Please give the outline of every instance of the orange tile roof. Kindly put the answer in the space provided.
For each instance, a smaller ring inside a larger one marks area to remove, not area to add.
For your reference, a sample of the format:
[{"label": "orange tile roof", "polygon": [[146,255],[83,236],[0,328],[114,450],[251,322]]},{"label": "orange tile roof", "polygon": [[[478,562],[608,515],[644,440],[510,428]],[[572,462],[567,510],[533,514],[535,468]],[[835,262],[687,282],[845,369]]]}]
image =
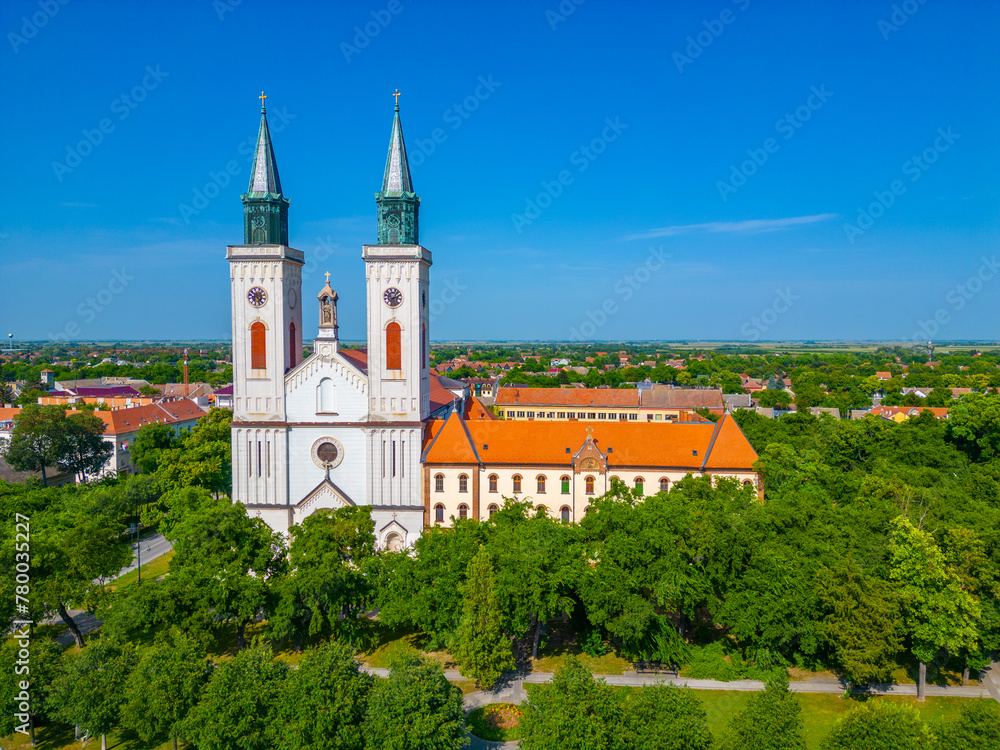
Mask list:
[{"label": "orange tile roof", "polygon": [[740,468],[752,466],[758,459],[758,455],[744,435],[735,420],[728,414],[722,417],[717,424],[717,430],[707,459],[704,466],[707,469],[721,469]]},{"label": "orange tile roof", "polygon": [[338,353],[363,372],[367,373],[368,365],[368,358],[366,350],[342,349]]},{"label": "orange tile roof", "polygon": [[204,417],[207,413],[190,400],[182,399],[165,403],[127,408],[108,411],[97,411],[93,413],[104,421],[106,434],[117,435],[133,432],[148,424],[161,423],[170,424]]},{"label": "orange tile roof", "polygon": [[466,400],[463,417],[467,420],[496,420],[499,418],[476,397],[471,397]]},{"label": "orange tile roof", "polygon": [[639,406],[639,391],[635,389],[589,389],[523,388],[501,387],[498,392],[495,404],[501,405],[556,406],[635,407]]},{"label": "orange tile roof", "polygon": [[447,389],[441,382],[440,378],[445,377],[434,375],[429,380],[429,390],[430,410],[432,413],[458,399],[456,395]]},{"label": "orange tile roof", "polygon": [[870,413],[877,416],[884,416],[889,417],[901,414],[908,416],[916,416],[920,414],[924,411],[930,411],[937,418],[946,418],[949,412],[949,408],[943,407],[911,406],[880,406],[871,408]]},{"label": "orange tile roof", "polygon": [[[702,468],[738,468],[750,470],[757,456],[735,422],[726,416],[715,424],[708,422],[668,423],[508,421],[475,421],[465,423],[463,432],[456,414],[427,446],[425,461],[429,464],[473,463],[472,446],[483,462],[489,464],[515,464],[571,465],[572,456],[584,443],[591,427],[596,446],[608,455],[609,467],[666,467],[696,470]],[[436,427],[432,425],[427,434],[432,434]],[[469,433],[463,444],[464,432]]]},{"label": "orange tile roof", "polygon": [[655,385],[651,388],[641,391],[641,406],[652,408],[683,408],[687,409],[700,408],[707,408],[724,409],[724,404],[721,389],[703,389],[669,388],[664,385]]}]

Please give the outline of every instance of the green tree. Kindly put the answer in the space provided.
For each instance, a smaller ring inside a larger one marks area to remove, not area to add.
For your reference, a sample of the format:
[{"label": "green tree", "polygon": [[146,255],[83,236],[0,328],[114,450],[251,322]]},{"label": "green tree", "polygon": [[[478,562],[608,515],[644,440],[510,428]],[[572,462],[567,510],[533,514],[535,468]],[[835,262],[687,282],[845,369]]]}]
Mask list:
[{"label": "green tree", "polygon": [[285,750],[364,750],[363,728],[369,695],[375,679],[360,671],[349,646],[333,641],[328,641],[307,650],[298,668],[290,673],[285,685],[285,698],[279,713],[278,733],[280,746]]},{"label": "green tree", "polygon": [[382,750],[460,750],[468,745],[461,689],[447,681],[439,664],[420,659],[416,655],[403,653],[397,656],[386,679],[376,681],[371,691],[363,731],[367,747]]},{"label": "green tree", "polygon": [[48,486],[47,468],[56,466],[63,458],[67,450],[64,425],[66,418],[64,409],[59,406],[40,406],[36,403],[26,405],[15,417],[11,438],[2,447],[4,458],[18,471],[41,471],[43,486]]},{"label": "green tree", "polygon": [[54,714],[57,719],[80,727],[88,733],[101,735],[101,749],[107,750],[106,735],[118,725],[125,700],[125,689],[128,678],[137,661],[135,648],[130,644],[119,644],[103,640],[98,640],[78,655],[64,659],[64,669],[53,685],[50,700],[54,706]]},{"label": "green tree", "polygon": [[469,564],[466,581],[463,588],[463,604],[462,615],[456,635],[456,646],[453,651],[456,662],[466,677],[471,677],[486,689],[490,689],[504,671],[515,668],[510,638],[505,635],[502,628],[502,611],[499,604],[493,563],[486,549],[481,549]]},{"label": "green tree", "polygon": [[624,704],[624,732],[622,738],[622,746],[634,750],[711,750],[714,744],[705,709],[694,690],[665,685],[652,685],[633,691]]},{"label": "green tree", "polygon": [[232,420],[232,411],[227,409],[213,409],[207,416],[200,419],[195,429],[183,438],[179,447],[161,451],[158,456],[157,474],[163,490],[198,486],[206,489],[216,494],[230,494],[232,485],[231,464],[232,457],[230,424]]},{"label": "green tree", "polygon": [[531,691],[520,722],[522,733],[521,750],[609,750],[620,747],[620,739],[623,733],[623,720],[621,703],[610,687],[602,680],[596,680],[587,668],[575,657],[570,657],[556,672],[551,683],[538,685]]},{"label": "green tree", "polygon": [[842,672],[855,685],[889,681],[901,648],[901,615],[899,602],[893,587],[887,583],[865,575],[851,560],[833,569],[822,567],[817,576],[819,596],[827,615],[822,621],[821,632]]},{"label": "green tree", "polygon": [[356,637],[359,625],[358,616],[370,602],[370,586],[363,568],[374,553],[374,527],[369,508],[346,507],[338,510],[322,509],[305,518],[302,524],[290,527],[290,570],[277,584],[279,602],[270,623],[274,633],[281,637],[294,637],[298,649],[304,636],[328,635],[334,632],[347,639]]},{"label": "green tree", "polygon": [[184,720],[197,704],[210,674],[211,664],[207,661],[204,648],[195,640],[177,629],[160,639],[146,651],[129,677],[125,689],[126,704],[122,712],[122,725],[135,732],[146,744],[157,745],[169,738],[177,750]]},{"label": "green tree", "polygon": [[937,729],[937,743],[934,747],[940,750],[981,750],[992,747],[1000,747],[1000,705],[991,699],[986,698],[963,701],[958,716],[942,723]]},{"label": "green tree", "polygon": [[174,526],[169,537],[174,543],[174,554],[169,565],[171,590],[194,598],[196,619],[213,622],[235,622],[237,631],[237,649],[243,649],[245,628],[270,600],[273,581],[286,568],[285,549],[281,536],[260,519],[248,517],[242,504],[217,502],[206,506]]},{"label": "green tree", "polygon": [[[859,705],[837,723],[822,745],[823,750],[908,750],[933,746],[934,736],[915,708],[911,705],[881,700],[870,700]],[[955,748],[950,742],[948,748]]]},{"label": "green tree", "polygon": [[173,429],[165,423],[155,423],[143,426],[129,447],[134,465],[142,472],[150,474],[158,469],[161,452],[178,447],[180,441],[175,435]]},{"label": "green tree", "polygon": [[733,717],[726,740],[722,746],[728,750],[802,750],[805,746],[802,731],[801,707],[797,696],[789,691],[787,678],[783,680],[770,680],[762,692],[754,693],[748,700],[744,709]]},{"label": "green tree", "polygon": [[4,381],[0,381],[0,405],[12,405],[15,400],[14,392],[10,384]]},{"label": "green tree", "polygon": [[98,417],[88,412],[68,412],[63,427],[64,452],[59,461],[61,467],[73,472],[75,476],[84,482],[90,476],[99,474],[114,451],[114,443],[105,441],[102,436],[106,428],[105,423]]},{"label": "green tree", "polygon": [[755,394],[760,407],[771,408],[787,409],[792,401],[792,397],[787,391],[766,389]]},{"label": "green tree", "polygon": [[955,569],[947,564],[945,557],[928,533],[918,528],[905,516],[899,516],[892,523],[892,532],[889,546],[891,579],[896,582],[903,605],[904,620],[911,639],[911,649],[919,663],[918,700],[923,700],[926,677],[926,665],[942,648],[955,655],[963,649],[975,648],[978,638],[977,625],[981,611],[980,604],[974,595],[969,592]]},{"label": "green tree", "polygon": [[270,647],[256,640],[251,647],[241,651],[232,659],[223,662],[214,671],[199,701],[179,728],[180,735],[186,738],[199,750],[272,750],[276,747],[275,736],[280,730],[279,712],[283,703],[287,701],[286,689],[288,668],[283,664],[274,660]]},{"label": "green tree", "polygon": [[[50,696],[54,682],[61,672],[62,665],[61,660],[62,649],[55,641],[35,639],[30,645],[30,658],[25,660],[18,655],[22,647],[22,642],[12,637],[0,647],[0,704],[8,708],[0,714],[0,737],[8,737],[19,731],[29,733],[31,745],[35,746],[35,726],[38,720],[52,718],[53,708]],[[26,722],[19,714],[20,697],[26,690],[30,708]],[[13,633],[23,632],[23,628],[17,627]]]},{"label": "green tree", "polygon": [[974,393],[964,396],[950,409],[946,427],[948,438],[975,461],[987,460],[1000,455],[1000,396],[990,396]]}]

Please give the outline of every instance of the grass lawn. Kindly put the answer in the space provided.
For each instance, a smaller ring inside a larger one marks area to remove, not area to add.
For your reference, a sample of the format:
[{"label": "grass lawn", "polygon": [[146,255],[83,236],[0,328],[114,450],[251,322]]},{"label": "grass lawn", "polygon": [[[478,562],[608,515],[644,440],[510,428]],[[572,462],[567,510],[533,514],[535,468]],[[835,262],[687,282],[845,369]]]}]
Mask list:
[{"label": "grass lawn", "polygon": [[531,667],[533,672],[553,673],[571,656],[577,657],[593,674],[620,675],[632,668],[631,662],[619,656],[611,649],[603,656],[594,657],[584,654],[578,642],[578,635],[567,622],[555,620],[550,622],[544,645],[540,649],[538,658],[532,660]]},{"label": "grass lawn", "polygon": [[471,711],[466,718],[468,727],[471,733],[485,740],[505,742],[520,739],[521,735],[519,724],[522,711],[519,706],[507,703],[486,705]]},{"label": "grass lawn", "polygon": [[[171,550],[147,563],[142,563],[142,573],[144,580],[156,580],[166,575],[168,570],[170,560],[175,553]],[[139,570],[134,570],[110,582],[108,587],[111,589],[124,588],[137,582],[139,575]]]},{"label": "grass lawn", "polygon": [[[823,738],[830,732],[836,721],[844,716],[860,703],[862,699],[843,699],[840,695],[828,694],[798,694],[802,710],[806,748],[818,749]],[[752,693],[733,691],[699,691],[695,692],[704,705],[713,734],[718,741],[723,737],[731,717],[743,708]],[[915,697],[876,697],[867,700],[906,702],[917,707],[923,717],[933,728],[940,720],[956,716],[960,708],[966,701],[978,699],[962,698],[928,697],[924,703],[917,703]]]},{"label": "grass lawn", "polygon": [[[96,750],[101,747],[100,736],[92,737],[83,745],[74,739],[72,726],[54,725],[36,728],[37,749],[46,750]],[[172,750],[174,744],[170,741],[159,745],[151,746],[134,739],[127,739],[114,733],[107,735],[107,747],[111,750]],[[27,735],[16,734],[10,737],[0,739],[0,746],[6,750],[28,750],[31,746]],[[186,747],[182,741],[178,747]]]}]

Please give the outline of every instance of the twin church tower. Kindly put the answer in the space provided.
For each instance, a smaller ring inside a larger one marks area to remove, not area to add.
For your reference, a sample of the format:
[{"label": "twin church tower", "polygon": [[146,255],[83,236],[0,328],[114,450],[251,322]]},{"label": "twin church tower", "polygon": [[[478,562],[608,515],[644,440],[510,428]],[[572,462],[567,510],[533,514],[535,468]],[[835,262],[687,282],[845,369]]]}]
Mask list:
[{"label": "twin church tower", "polygon": [[[243,194],[245,243],[227,247],[231,279],[233,340],[234,417],[232,425],[233,499],[282,533],[317,509],[359,505],[371,506],[377,543],[394,549],[413,543],[423,529],[421,450],[424,424],[430,413],[429,324],[429,274],[432,254],[419,244],[419,199],[414,192],[401,127],[398,94],[381,191],[377,195],[377,243],[362,248],[367,284],[367,350],[341,349],[338,331],[337,296],[328,279],[303,291],[304,253],[288,245],[288,200],[283,193],[268,126],[263,92],[260,126],[247,194]],[[303,359],[303,337],[316,331],[312,353]]]}]

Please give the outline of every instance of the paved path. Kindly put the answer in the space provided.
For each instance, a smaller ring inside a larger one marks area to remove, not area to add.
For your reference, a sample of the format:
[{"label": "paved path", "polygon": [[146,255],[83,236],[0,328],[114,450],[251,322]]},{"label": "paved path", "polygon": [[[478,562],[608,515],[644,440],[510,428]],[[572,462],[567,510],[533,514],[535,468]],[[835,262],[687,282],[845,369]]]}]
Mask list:
[{"label": "paved path", "polygon": [[[141,560],[143,564],[148,562],[161,556],[172,549],[172,543],[165,539],[162,534],[157,533],[141,539],[139,542],[141,549]],[[119,572],[118,576],[124,575],[136,569],[139,555],[135,548],[135,544],[133,544],[133,558],[131,564]]]},{"label": "paved path", "polygon": [[[111,581],[136,569],[140,552],[143,565],[161,556],[172,549],[172,543],[165,539],[162,534],[155,534],[144,538],[140,539],[141,550],[137,551],[133,542],[133,556],[132,563],[120,571]],[[78,609],[69,609],[69,613],[76,623],[82,634],[86,635],[99,627],[103,621],[94,615]],[[65,647],[74,643],[74,638],[71,632],[67,629],[64,633],[57,637],[56,641]],[[45,624],[63,625],[63,621],[58,615],[46,620]]]}]

